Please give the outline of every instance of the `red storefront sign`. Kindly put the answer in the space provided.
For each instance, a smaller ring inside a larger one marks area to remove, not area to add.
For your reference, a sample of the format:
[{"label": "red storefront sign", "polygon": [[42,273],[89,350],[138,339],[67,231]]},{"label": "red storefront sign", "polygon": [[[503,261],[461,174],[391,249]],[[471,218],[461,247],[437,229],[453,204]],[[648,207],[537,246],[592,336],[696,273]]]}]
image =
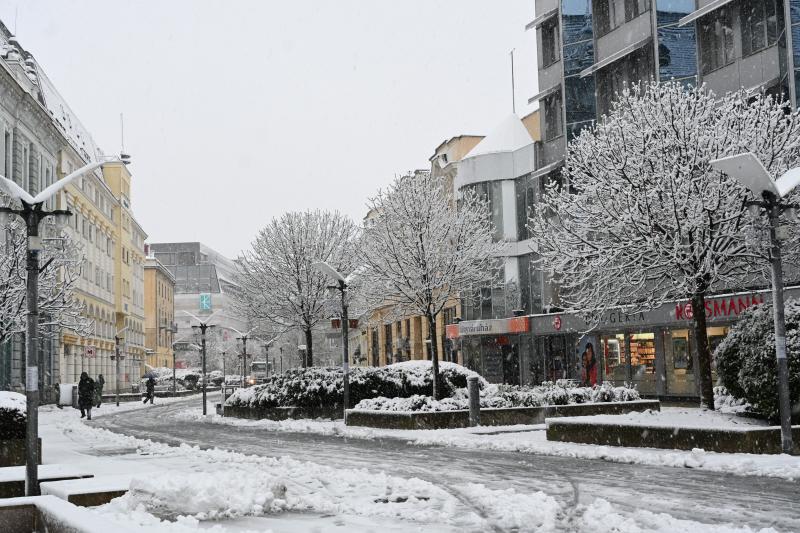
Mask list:
[{"label": "red storefront sign", "polygon": [[[705,301],[705,305],[706,317],[710,319],[726,317],[735,317],[751,306],[764,303],[764,297],[757,295],[745,295],[741,296],[734,296],[717,299],[710,299]],[[694,317],[693,308],[691,302],[678,303],[675,308],[675,318],[678,320],[690,320]]]},{"label": "red storefront sign", "polygon": [[447,338],[452,339],[462,336],[477,335],[496,335],[524,333],[530,331],[530,320],[527,316],[504,319],[497,319],[470,321],[466,321],[455,324],[446,325],[446,334]]}]

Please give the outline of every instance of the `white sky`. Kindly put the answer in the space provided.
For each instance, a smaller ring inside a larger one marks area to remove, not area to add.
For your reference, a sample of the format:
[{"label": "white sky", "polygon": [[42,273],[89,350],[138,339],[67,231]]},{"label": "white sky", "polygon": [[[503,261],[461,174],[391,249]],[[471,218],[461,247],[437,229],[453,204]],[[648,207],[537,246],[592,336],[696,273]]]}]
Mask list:
[{"label": "white sky", "polygon": [[532,110],[526,99],[536,93],[535,33],[523,28],[534,16],[534,0],[244,1],[0,0],[0,19],[17,35],[22,45],[36,57],[58,89],[107,154],[120,150],[119,112],[125,115],[125,150],[133,156],[133,211],[152,241],[200,241],[234,258],[269,220],[287,210],[337,209],[361,221],[366,198],[406,170],[429,167],[427,159],[440,142],[457,134],[486,134],[511,111],[509,51],[514,47],[517,113],[522,116]]}]

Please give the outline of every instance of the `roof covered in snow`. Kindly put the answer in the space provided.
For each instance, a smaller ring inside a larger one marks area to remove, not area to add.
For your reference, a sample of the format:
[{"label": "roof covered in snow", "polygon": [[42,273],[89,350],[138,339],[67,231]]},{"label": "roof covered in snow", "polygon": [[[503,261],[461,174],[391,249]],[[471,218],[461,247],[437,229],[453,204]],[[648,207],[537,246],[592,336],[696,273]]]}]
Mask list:
[{"label": "roof covered in snow", "polygon": [[28,80],[17,78],[25,90],[34,96],[48,111],[54,123],[63,134],[67,140],[86,162],[96,162],[102,154],[87,130],[49,79],[41,66],[31,53],[25,50],[13,34],[0,22],[0,59],[4,60],[7,65],[22,68]]},{"label": "roof covered in snow", "polygon": [[534,141],[525,126],[517,115],[512,113],[504,119],[481,141],[465,156],[465,159],[492,153],[508,152],[512,152],[524,147],[533,143]]}]

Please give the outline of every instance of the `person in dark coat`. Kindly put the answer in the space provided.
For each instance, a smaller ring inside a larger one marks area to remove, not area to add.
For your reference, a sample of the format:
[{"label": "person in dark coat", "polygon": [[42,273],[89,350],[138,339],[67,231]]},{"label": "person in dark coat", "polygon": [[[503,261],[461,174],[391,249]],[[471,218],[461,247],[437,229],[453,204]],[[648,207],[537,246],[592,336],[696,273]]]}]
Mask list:
[{"label": "person in dark coat", "polygon": [[81,375],[78,386],[78,405],[81,412],[81,418],[85,417],[89,420],[91,420],[91,411],[94,399],[94,380],[91,379],[86,372],[82,372]]},{"label": "person in dark coat", "polygon": [[148,400],[153,404],[154,395],[155,381],[151,375],[146,382],[146,395],[144,399],[143,403],[146,404]]},{"label": "person in dark coat", "polygon": [[94,403],[95,407],[99,408],[102,402],[102,395],[105,382],[103,375],[99,374],[95,383]]}]

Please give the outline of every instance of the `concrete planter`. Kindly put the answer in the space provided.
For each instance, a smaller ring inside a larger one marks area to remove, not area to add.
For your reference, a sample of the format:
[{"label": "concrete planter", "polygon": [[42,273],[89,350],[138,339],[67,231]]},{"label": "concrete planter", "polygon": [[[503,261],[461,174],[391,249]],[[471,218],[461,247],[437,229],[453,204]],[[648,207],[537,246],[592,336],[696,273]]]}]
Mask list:
[{"label": "concrete planter", "polygon": [[[636,400],[638,401],[558,405],[535,407],[504,408],[494,409],[480,409],[480,422],[482,426],[516,425],[521,424],[531,425],[544,423],[546,418],[573,416],[585,416],[601,414],[620,414],[650,410],[660,410],[660,402],[656,400]],[[360,410],[351,409],[347,411],[346,426],[363,426],[387,429],[441,429],[469,427],[469,410],[433,412],[403,412]]]},{"label": "concrete planter", "polygon": [[[556,441],[630,447],[643,447],[688,450],[699,448],[709,451],[731,453],[781,454],[780,427],[702,428],[686,428],[655,426],[602,424],[571,420],[548,420],[547,440]],[[800,426],[793,426],[794,453],[800,453]]]},{"label": "concrete planter", "polygon": [[[26,460],[25,456],[26,446],[24,439],[9,439],[7,440],[0,440],[0,467],[21,466],[26,464]],[[41,464],[41,438],[38,439],[39,464]]]},{"label": "concrete planter", "polygon": [[[255,408],[236,406],[225,406],[224,411],[224,417],[230,417],[259,420],[264,419],[274,420],[323,418],[332,419],[341,418],[342,409],[336,406],[329,408],[286,407],[270,408]],[[222,414],[220,405],[218,409],[218,414]]]}]

